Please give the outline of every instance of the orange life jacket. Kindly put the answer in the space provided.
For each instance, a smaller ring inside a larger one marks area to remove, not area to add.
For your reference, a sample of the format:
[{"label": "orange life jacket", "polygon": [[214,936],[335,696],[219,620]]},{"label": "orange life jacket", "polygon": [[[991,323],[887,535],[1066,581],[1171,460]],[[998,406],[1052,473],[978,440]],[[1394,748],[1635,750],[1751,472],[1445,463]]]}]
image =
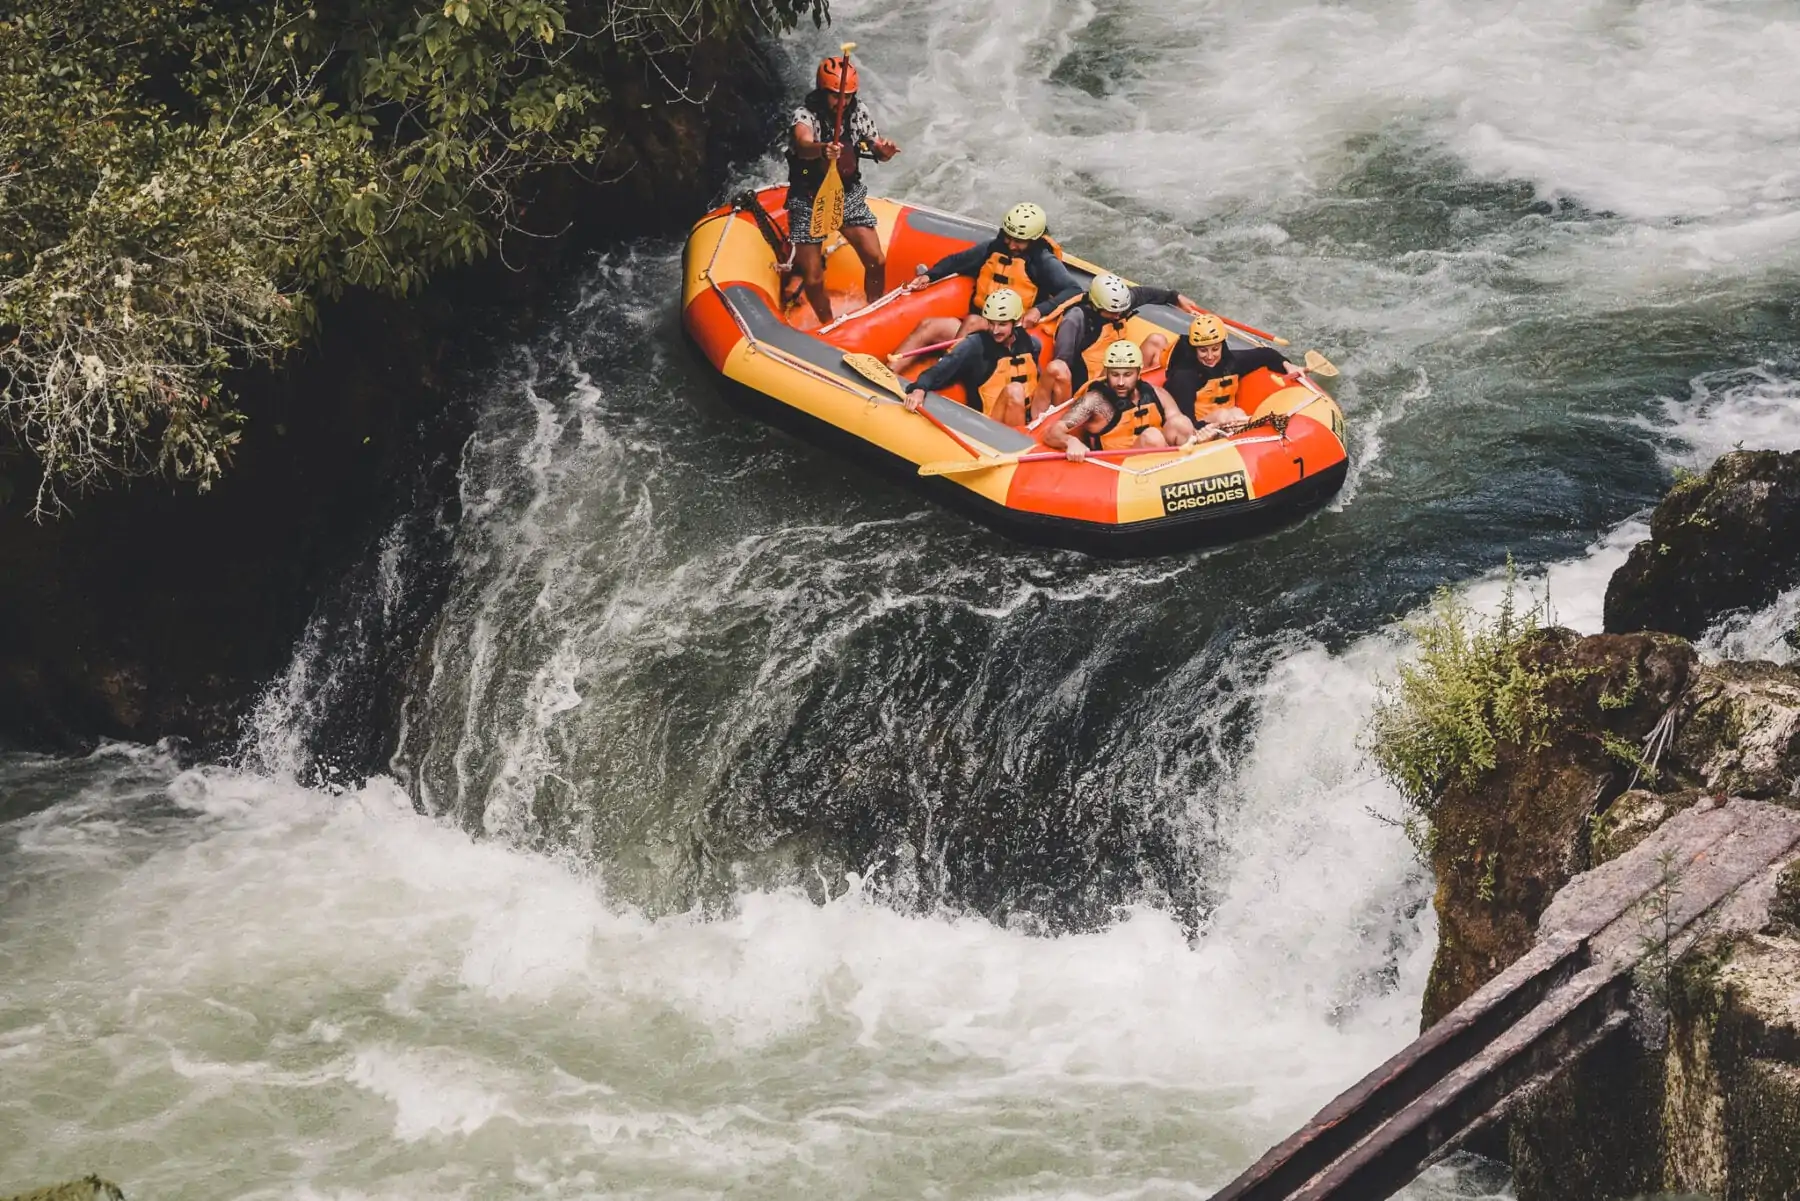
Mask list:
[{"label": "orange life jacket", "polygon": [[1163,424],[1162,407],[1154,387],[1140,379],[1136,386],[1135,402],[1120,400],[1105,384],[1097,382],[1093,385],[1114,410],[1112,420],[1098,432],[1083,432],[1082,436],[1091,449],[1123,449],[1131,447],[1145,430],[1153,428],[1160,429]]},{"label": "orange life jacket", "polygon": [[1007,386],[1016,383],[1022,387],[1028,399],[1039,383],[1037,358],[1028,336],[1021,340],[1016,333],[1012,349],[1015,353],[997,358],[988,379],[978,387],[983,413],[993,418],[996,414],[1000,395]]},{"label": "orange life jacket", "polygon": [[1025,309],[1030,309],[1037,296],[1037,285],[1030,279],[1026,270],[1026,255],[1013,255],[1003,250],[992,251],[977,275],[971,299],[971,312],[979,312],[990,294],[999,288],[1011,288],[1019,295]]},{"label": "orange life jacket", "polygon": [[1090,303],[1083,305],[1086,297],[1078,295],[1060,305],[1044,318],[1045,325],[1062,317],[1077,305],[1083,306],[1085,344],[1078,348],[1078,353],[1085,370],[1085,375],[1075,380],[1076,387],[1088,380],[1099,380],[1103,373],[1103,361],[1107,348],[1114,342],[1125,338],[1127,325],[1137,309],[1130,310],[1121,322],[1114,323]]},{"label": "orange life jacket", "polygon": [[[978,313],[990,293],[999,287],[1009,287],[1019,294],[1026,310],[1031,309],[1038,295],[1037,285],[1030,279],[1026,269],[1026,261],[1033,248],[1029,246],[1023,255],[1011,255],[999,238],[990,244],[990,254],[977,275],[971,301],[971,312]],[[1038,239],[1049,248],[1058,260],[1063,260],[1064,253],[1060,245],[1046,234]]]},{"label": "orange life jacket", "polygon": [[1221,406],[1233,405],[1236,401],[1242,377],[1234,372],[1212,379],[1196,391],[1196,408],[1202,404]]},{"label": "orange life jacket", "polygon": [[1104,373],[1103,361],[1106,351],[1111,344],[1126,337],[1124,323],[1116,324],[1102,319],[1098,322],[1099,333],[1091,344],[1081,351],[1081,356],[1086,369],[1088,380],[1099,380]]}]

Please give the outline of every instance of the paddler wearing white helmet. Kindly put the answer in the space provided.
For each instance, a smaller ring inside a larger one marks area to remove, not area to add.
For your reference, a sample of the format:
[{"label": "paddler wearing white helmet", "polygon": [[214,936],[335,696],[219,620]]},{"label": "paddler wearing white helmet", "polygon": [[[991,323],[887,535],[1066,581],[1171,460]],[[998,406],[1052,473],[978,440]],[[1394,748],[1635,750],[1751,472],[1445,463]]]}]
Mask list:
[{"label": "paddler wearing white helmet", "polygon": [[1014,426],[1024,426],[1028,416],[1042,411],[1048,390],[1037,367],[1042,342],[1024,329],[1020,321],[1025,311],[1021,295],[1009,288],[997,288],[987,296],[983,308],[984,327],[963,338],[945,357],[921,374],[905,399],[906,408],[916,411],[931,393],[959,383],[964,387],[965,403],[997,421]]},{"label": "paddler wearing white helmet", "polygon": [[[1202,311],[1194,301],[1172,288],[1131,284],[1115,273],[1097,274],[1085,295],[1079,295],[1045,316],[1047,321],[1060,316],[1051,361],[1046,370],[1052,385],[1052,404],[1058,404],[1076,393],[1091,379],[1097,378],[1106,349],[1114,342],[1128,337],[1127,326],[1133,316],[1145,305],[1169,305],[1194,315]],[[1171,341],[1164,333],[1151,333],[1139,344],[1148,369],[1158,366]]]},{"label": "paddler wearing white helmet", "polygon": [[886,361],[896,372],[908,366],[919,348],[961,338],[986,326],[982,310],[990,294],[1003,287],[1018,294],[1025,310],[1020,320],[1025,329],[1034,328],[1048,311],[1081,294],[1079,284],[1063,264],[1054,241],[1048,235],[1048,215],[1043,207],[1030,201],[1018,203],[1006,212],[994,239],[945,256],[905,286],[913,292],[941,280],[960,275],[974,280],[969,310],[963,318],[933,317],[920,322]]}]

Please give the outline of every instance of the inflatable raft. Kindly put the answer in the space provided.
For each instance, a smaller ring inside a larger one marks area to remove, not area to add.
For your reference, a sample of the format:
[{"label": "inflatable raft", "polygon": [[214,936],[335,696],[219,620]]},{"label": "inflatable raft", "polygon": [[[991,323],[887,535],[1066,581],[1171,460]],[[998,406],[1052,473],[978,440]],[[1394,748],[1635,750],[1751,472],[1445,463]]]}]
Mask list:
[{"label": "inflatable raft", "polygon": [[[1234,538],[1285,523],[1322,504],[1342,486],[1348,467],[1340,408],[1307,374],[1290,381],[1259,370],[1244,377],[1238,405],[1260,420],[1239,434],[1189,448],[1073,462],[1054,456],[979,469],[920,475],[920,468],[1045,450],[1032,432],[998,423],[962,403],[957,393],[930,396],[924,406],[936,421],[906,410],[898,398],[845,365],[846,354],[885,356],[926,316],[958,316],[967,311],[973,281],[955,276],[913,293],[893,293],[821,327],[804,301],[783,313],[774,235],[785,236],[785,186],[755,192],[756,214],[747,198],[701,217],[690,232],[684,255],[683,322],[688,335],[754,414],[920,488],[932,497],[1022,541],[1109,555],[1153,554]],[[891,282],[912,279],[916,267],[994,237],[995,225],[895,201],[871,198]],[[860,291],[862,268],[855,251],[839,239],[827,245],[826,283],[838,313],[854,306],[843,299]],[[1191,318],[1177,309],[1150,305],[1134,316],[1127,335],[1139,342],[1156,331],[1183,338]],[[1084,290],[1101,267],[1067,256],[1065,262]],[[1047,362],[1055,325],[1037,327]],[[907,370],[914,377],[929,359]]]}]

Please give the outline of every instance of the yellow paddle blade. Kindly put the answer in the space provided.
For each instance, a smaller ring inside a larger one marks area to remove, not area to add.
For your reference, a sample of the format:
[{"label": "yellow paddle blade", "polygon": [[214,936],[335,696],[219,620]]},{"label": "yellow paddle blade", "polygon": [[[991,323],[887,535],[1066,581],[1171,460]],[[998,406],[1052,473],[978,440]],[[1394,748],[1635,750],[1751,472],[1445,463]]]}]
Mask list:
[{"label": "yellow paddle blade", "polygon": [[847,56],[857,48],[857,43],[853,41],[848,41],[841,44],[841,52],[843,56]]},{"label": "yellow paddle blade", "polygon": [[1305,353],[1304,364],[1307,370],[1315,374],[1327,377],[1335,377],[1340,374],[1339,369],[1321,354],[1315,350],[1310,350]]},{"label": "yellow paddle blade", "polygon": [[990,456],[967,460],[934,461],[921,464],[917,472],[921,476],[947,475],[987,470],[1016,463],[1022,452],[999,456]]},{"label": "yellow paddle blade", "polygon": [[815,197],[811,211],[810,236],[822,240],[830,237],[842,227],[844,212],[844,191],[835,158],[828,166],[826,174]]},{"label": "yellow paddle blade", "polygon": [[875,356],[867,354],[852,353],[842,356],[844,364],[873,383],[904,399],[909,386],[882,361]]}]

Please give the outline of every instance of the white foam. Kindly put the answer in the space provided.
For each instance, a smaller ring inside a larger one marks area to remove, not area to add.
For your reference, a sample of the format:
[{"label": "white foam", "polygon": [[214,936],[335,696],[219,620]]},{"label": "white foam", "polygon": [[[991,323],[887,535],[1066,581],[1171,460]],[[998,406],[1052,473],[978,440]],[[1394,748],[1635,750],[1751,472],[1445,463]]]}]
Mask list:
[{"label": "white foam", "polygon": [[444,1051],[424,1052],[373,1047],[357,1052],[347,1078],[350,1083],[370,1091],[390,1102],[395,1109],[394,1136],[402,1142],[412,1142],[433,1135],[472,1134],[505,1110],[505,1101],[483,1082],[492,1079],[492,1066]]},{"label": "white foam", "polygon": [[[1353,740],[1342,730],[1309,789],[1273,759],[1245,775],[1268,820],[1245,819],[1233,892],[1196,950],[1166,914],[1142,909],[1105,931],[1054,939],[1029,937],[978,919],[899,915],[855,888],[824,906],[787,892],[746,894],[730,917],[648,920],[608,905],[602,885],[585,871],[482,840],[414,812],[387,780],[334,797],[278,779],[207,769],[176,775],[166,789],[187,816],[147,843],[130,837],[131,807],[70,807],[42,817],[33,846],[0,850],[25,877],[45,871],[57,846],[110,841],[114,853],[63,906],[65,928],[29,930],[18,963],[62,962],[52,974],[18,979],[18,999],[68,1014],[131,995],[113,1050],[153,1078],[164,1063],[177,1096],[163,1138],[204,1148],[207,1105],[236,1088],[280,1088],[317,1094],[319,1105],[348,1088],[386,1110],[385,1126],[400,1144],[480,1137],[498,1121],[538,1129],[567,1155],[622,1137],[659,1163],[655,1146],[673,1136],[726,1177],[801,1136],[820,1154],[854,1154],[863,1124],[904,1130],[937,1114],[1027,1111],[1078,1090],[1086,1105],[1145,1088],[1218,1113],[1251,1144],[1307,1110],[1409,1035],[1422,933],[1415,916],[1383,917],[1386,896],[1407,873],[1392,831],[1361,812],[1367,781],[1342,789]],[[609,1045],[688,1064],[728,1097],[775,1109],[760,1120],[717,1119],[644,1067],[605,1066]],[[832,1103],[795,1129],[774,1115],[794,1103],[753,1084],[798,1055],[820,1056]],[[23,1080],[67,1067],[71,1035],[35,1036],[6,1047]],[[1362,666],[1311,652],[1288,672],[1344,685]],[[1361,979],[1367,965],[1392,961],[1395,937],[1407,944],[1404,987]],[[1270,721],[1284,721],[1294,676],[1269,688]],[[368,1147],[347,1134],[322,1169]],[[49,949],[73,944],[73,962]]]},{"label": "white foam", "polygon": [[1702,471],[1721,455],[1735,449],[1792,451],[1800,448],[1800,377],[1791,369],[1764,363],[1706,372],[1691,379],[1687,397],[1665,397],[1660,400],[1660,419],[1643,423],[1665,439],[1664,459],[1670,466]]},{"label": "white foam", "polygon": [[1769,605],[1758,611],[1726,615],[1708,629],[1696,645],[1703,658],[1715,662],[1722,659],[1745,660],[1766,660],[1778,663],[1793,663],[1800,655],[1793,642],[1800,634],[1800,586],[1783,592]]},{"label": "white foam", "polygon": [[[1189,201],[1209,206],[1308,184],[1333,170],[1346,142],[1363,133],[1397,125],[1440,140],[1481,176],[1535,181],[1541,192],[1644,219],[1762,212],[1800,197],[1800,169],[1774,154],[1800,137],[1800,84],[1787,66],[1800,51],[1800,17],[1777,4],[1666,3],[1623,10],[1596,0],[1571,5],[1534,0],[1525,4],[1381,3],[1350,9],[1326,3],[1193,5],[1157,0],[1132,8],[1126,45],[1107,55],[1086,32],[1100,12],[1093,6],[1022,3],[1003,24],[951,20],[941,0],[902,5],[849,0],[834,9],[834,32],[927,27],[925,38],[868,38],[860,52],[870,93],[925,151],[911,169],[956,178],[943,164],[974,153],[965,134],[970,125],[1004,135],[981,140],[1045,181],[1085,170],[1100,178],[1185,181]],[[1116,90],[1098,99],[1044,81],[1041,70],[1073,48]]]}]

